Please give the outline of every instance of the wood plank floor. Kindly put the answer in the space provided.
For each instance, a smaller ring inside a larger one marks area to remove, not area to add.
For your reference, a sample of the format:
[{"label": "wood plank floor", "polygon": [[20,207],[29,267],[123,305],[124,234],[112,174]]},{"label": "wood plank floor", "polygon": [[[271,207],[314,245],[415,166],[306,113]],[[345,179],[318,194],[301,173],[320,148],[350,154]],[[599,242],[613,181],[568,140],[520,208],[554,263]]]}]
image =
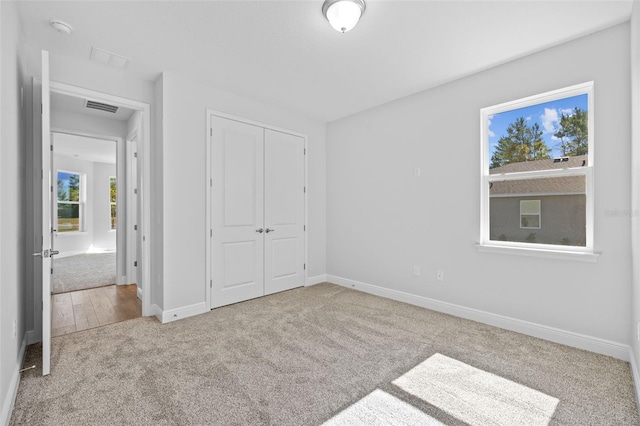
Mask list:
[{"label": "wood plank floor", "polygon": [[141,317],[141,302],[137,297],[135,284],[129,285],[113,285],[52,295],[52,337],[58,336],[136,318]]}]

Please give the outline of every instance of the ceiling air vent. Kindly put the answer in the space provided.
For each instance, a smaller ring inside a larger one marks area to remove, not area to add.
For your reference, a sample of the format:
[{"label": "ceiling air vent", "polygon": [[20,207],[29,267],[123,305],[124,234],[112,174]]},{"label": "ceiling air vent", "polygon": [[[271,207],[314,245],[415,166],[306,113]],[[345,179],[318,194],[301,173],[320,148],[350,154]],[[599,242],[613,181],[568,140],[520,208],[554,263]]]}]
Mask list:
[{"label": "ceiling air vent", "polygon": [[111,113],[115,114],[118,111],[119,107],[94,101],[86,100],[85,107],[87,108],[94,109]]}]

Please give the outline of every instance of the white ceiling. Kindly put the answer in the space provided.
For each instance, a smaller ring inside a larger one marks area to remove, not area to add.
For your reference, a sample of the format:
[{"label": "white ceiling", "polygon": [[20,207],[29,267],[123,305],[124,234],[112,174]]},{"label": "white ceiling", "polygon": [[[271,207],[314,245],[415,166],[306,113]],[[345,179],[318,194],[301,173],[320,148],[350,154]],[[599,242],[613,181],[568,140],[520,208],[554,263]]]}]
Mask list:
[{"label": "white ceiling", "polygon": [[[533,0],[487,1],[480,0],[396,1],[368,0],[366,11],[356,29],[342,35],[332,29],[321,14],[322,0],[280,1],[122,1],[20,2],[19,8],[27,41],[39,47],[64,55],[88,60],[92,45],[132,59],[123,72],[153,80],[161,71],[172,71],[187,78],[295,111],[322,122],[328,122],[443,83],[628,20],[633,0],[574,0],[552,1]],[[47,23],[50,18],[62,19],[74,27],[74,33],[67,37],[52,30]]]},{"label": "white ceiling", "polygon": [[54,133],[53,137],[54,147],[54,153],[60,155],[77,158],[83,160],[94,162],[116,164],[116,142],[114,141],[60,133]]},{"label": "white ceiling", "polygon": [[78,114],[82,114],[124,122],[128,121],[135,111],[127,108],[119,108],[117,112],[113,113],[89,108],[85,108],[86,99],[78,97],[66,95],[55,92],[51,92],[50,96],[51,108],[59,110],[66,111]]}]

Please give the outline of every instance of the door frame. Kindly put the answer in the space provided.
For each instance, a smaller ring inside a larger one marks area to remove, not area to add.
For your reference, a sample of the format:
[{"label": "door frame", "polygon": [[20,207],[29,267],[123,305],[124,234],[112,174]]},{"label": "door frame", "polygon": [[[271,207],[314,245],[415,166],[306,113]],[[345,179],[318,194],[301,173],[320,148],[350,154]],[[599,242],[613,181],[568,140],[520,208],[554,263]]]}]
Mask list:
[{"label": "door frame", "polygon": [[[308,222],[308,157],[307,153],[308,137],[307,135],[261,122],[207,108],[206,110],[205,165],[206,176],[205,185],[205,201],[206,205],[205,222],[205,233],[208,237],[205,246],[206,259],[205,266],[205,284],[206,306],[211,309],[212,302],[211,298],[212,276],[211,247],[213,225],[211,219],[211,193],[212,183],[211,163],[212,147],[212,118],[213,116],[288,134],[302,138],[304,145],[304,186],[306,189],[304,193],[304,224],[305,228],[304,237],[304,264],[308,266],[308,230],[306,229]],[[303,278],[304,280],[303,286],[307,286],[308,276],[308,268],[305,266]]]},{"label": "door frame", "polygon": [[[59,134],[77,136],[112,142],[116,143],[116,164],[117,192],[119,194],[127,193],[123,181],[126,182],[125,173],[123,169],[124,165],[127,162],[124,141],[123,137],[74,130],[69,128],[61,127],[50,127],[50,134]],[[116,260],[116,285],[129,284],[126,280],[127,276],[121,275],[122,268],[126,265],[126,259],[121,261]],[[128,253],[127,240],[120,237],[116,239],[116,253]],[[124,217],[127,206],[129,201],[128,198],[123,198],[124,202],[117,205],[117,217]],[[117,221],[116,230],[117,234],[127,236],[127,229],[122,225],[121,221]],[[57,236],[54,232],[53,245],[54,250]],[[52,138],[51,143],[54,147],[52,153],[55,154],[55,145]],[[55,213],[56,200],[52,201]],[[52,163],[55,167],[55,160],[52,159]],[[54,270],[55,272],[55,258],[54,260]],[[53,215],[52,221],[56,218]],[[53,169],[51,173],[56,173]]]},{"label": "door frame", "polygon": [[150,233],[151,223],[150,216],[151,206],[150,193],[151,175],[150,170],[151,160],[150,149],[151,143],[150,104],[122,97],[50,80],[50,91],[61,94],[109,104],[141,112],[141,124],[138,130],[138,165],[140,169],[140,179],[138,186],[141,203],[137,206],[141,209],[141,222],[138,229],[142,231],[138,236],[138,244],[141,250],[141,258],[137,267],[141,267],[142,295],[142,316],[150,316],[154,314],[151,309],[150,270]]}]

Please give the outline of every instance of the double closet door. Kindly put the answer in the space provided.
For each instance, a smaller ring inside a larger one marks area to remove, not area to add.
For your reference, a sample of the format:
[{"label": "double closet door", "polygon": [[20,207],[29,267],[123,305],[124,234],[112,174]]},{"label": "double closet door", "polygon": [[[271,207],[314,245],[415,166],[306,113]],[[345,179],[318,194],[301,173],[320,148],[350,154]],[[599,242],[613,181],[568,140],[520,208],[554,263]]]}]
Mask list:
[{"label": "double closet door", "polygon": [[211,147],[211,234],[211,308],[222,306],[290,289],[304,285],[304,240],[305,236],[304,213],[304,138],[228,119],[212,116]]}]

